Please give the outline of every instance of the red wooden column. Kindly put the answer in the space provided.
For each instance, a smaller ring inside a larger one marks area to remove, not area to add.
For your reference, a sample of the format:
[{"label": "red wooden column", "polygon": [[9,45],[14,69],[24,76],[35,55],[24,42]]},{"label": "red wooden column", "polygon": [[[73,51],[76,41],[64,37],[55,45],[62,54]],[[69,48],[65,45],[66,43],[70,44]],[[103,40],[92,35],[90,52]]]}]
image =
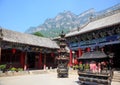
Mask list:
[{"label": "red wooden column", "polygon": [[0,48],[0,64],[1,62],[1,46]]},{"label": "red wooden column", "polygon": [[69,66],[72,66],[72,50],[70,48],[70,55]]},{"label": "red wooden column", "polygon": [[42,53],[40,53],[39,56],[38,64],[38,68],[39,70],[42,66]]},{"label": "red wooden column", "polygon": [[24,68],[25,60],[25,54],[26,53],[22,52],[21,53],[20,59],[21,67]]},{"label": "red wooden column", "polygon": [[82,49],[80,47],[78,50],[78,57],[81,57],[82,55]]},{"label": "red wooden column", "polygon": [[44,70],[46,70],[46,52],[44,55]]},{"label": "red wooden column", "polygon": [[27,70],[27,52],[25,52],[25,57],[24,62],[25,62],[24,66],[24,70]]}]

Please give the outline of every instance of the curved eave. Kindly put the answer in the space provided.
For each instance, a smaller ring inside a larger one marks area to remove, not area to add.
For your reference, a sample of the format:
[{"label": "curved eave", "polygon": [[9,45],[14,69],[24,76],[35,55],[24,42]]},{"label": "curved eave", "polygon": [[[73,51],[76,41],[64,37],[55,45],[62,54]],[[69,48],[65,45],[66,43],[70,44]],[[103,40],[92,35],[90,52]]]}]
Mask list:
[{"label": "curved eave", "polygon": [[120,24],[120,12],[112,15],[110,15],[109,16],[93,21],[92,21],[87,25],[83,28],[78,31],[71,32],[67,34],[66,33],[66,37],[74,36],[80,34],[86,33],[94,30],[98,30],[106,27],[118,24]]},{"label": "curved eave", "polygon": [[4,29],[2,29],[2,40],[5,41],[15,43],[17,43],[29,45],[41,47],[44,47],[54,49],[59,49],[59,47],[56,42],[51,40],[52,39],[40,37],[33,35],[27,34],[16,32],[10,30]]},{"label": "curved eave", "polygon": [[101,51],[93,51],[95,52],[90,52],[84,53],[80,58],[79,56],[78,60],[83,60],[96,59],[101,59],[109,57],[103,52]]}]

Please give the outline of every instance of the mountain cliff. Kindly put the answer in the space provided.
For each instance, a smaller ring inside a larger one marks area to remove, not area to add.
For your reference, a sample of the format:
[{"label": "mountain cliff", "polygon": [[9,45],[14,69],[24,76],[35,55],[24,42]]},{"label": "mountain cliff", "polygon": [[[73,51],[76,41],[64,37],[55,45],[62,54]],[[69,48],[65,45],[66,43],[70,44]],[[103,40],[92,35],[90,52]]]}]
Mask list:
[{"label": "mountain cliff", "polygon": [[27,31],[26,29],[26,33],[28,33],[41,32],[43,36],[51,38],[52,37],[54,37],[59,36],[59,35],[62,30],[66,33],[70,31],[70,30],[74,30],[76,28],[89,21],[89,20],[91,16],[92,15],[94,14],[94,10],[92,9],[89,10],[84,12],[84,13],[77,15],[69,11],[65,11],[61,13],[60,13],[54,18],[50,19],[46,19],[44,23],[43,24],[36,27],[30,27]]},{"label": "mountain cliff", "polygon": [[113,11],[114,12],[115,10],[119,10],[120,8],[120,4],[117,4],[107,9],[103,10],[99,12],[95,12],[95,10],[94,9],[90,9],[78,15],[75,14],[69,11],[65,11],[61,13],[60,13],[54,18],[50,19],[46,19],[44,23],[43,24],[36,27],[30,27],[27,31],[26,29],[26,33],[30,33],[39,32],[45,37],[47,37],[51,38],[59,36],[59,34],[60,34],[62,30],[66,33],[72,30],[74,30],[81,26],[83,26],[89,22],[91,18],[99,17],[104,15],[108,13]]}]

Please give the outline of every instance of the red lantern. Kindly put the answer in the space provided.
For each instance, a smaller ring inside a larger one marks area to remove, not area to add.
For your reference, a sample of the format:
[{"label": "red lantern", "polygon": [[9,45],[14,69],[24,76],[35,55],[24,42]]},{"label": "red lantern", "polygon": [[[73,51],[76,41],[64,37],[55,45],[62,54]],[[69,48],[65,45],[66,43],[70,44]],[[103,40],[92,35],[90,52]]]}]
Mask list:
[{"label": "red lantern", "polygon": [[78,64],[78,62],[76,58],[74,61],[74,64]]},{"label": "red lantern", "polygon": [[51,53],[52,58],[54,55],[54,53]]},{"label": "red lantern", "polygon": [[101,48],[101,51],[104,52],[104,48]]},{"label": "red lantern", "polygon": [[12,53],[15,54],[16,50],[17,49],[12,49]]},{"label": "red lantern", "polygon": [[87,52],[91,52],[89,51],[91,50],[89,46],[87,49]]}]

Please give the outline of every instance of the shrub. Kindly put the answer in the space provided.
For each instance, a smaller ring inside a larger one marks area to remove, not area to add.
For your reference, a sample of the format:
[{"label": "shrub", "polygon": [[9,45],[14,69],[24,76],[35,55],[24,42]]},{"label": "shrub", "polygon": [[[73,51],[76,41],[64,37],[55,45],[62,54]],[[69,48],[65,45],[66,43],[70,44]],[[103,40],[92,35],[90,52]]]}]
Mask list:
[{"label": "shrub", "polygon": [[90,67],[89,64],[85,64],[85,68],[87,71]]},{"label": "shrub", "polygon": [[74,65],[73,68],[74,69],[78,69],[80,67],[78,65]]},{"label": "shrub", "polygon": [[17,71],[23,71],[23,68],[18,68]]},{"label": "shrub", "polygon": [[17,71],[17,68],[13,67],[9,69],[11,70],[9,71]]},{"label": "shrub", "polygon": [[2,65],[0,65],[0,70],[4,72],[5,72],[6,68],[6,65],[4,64]]},{"label": "shrub", "polygon": [[81,71],[84,70],[84,66],[85,65],[81,64],[80,63],[79,68]]}]

